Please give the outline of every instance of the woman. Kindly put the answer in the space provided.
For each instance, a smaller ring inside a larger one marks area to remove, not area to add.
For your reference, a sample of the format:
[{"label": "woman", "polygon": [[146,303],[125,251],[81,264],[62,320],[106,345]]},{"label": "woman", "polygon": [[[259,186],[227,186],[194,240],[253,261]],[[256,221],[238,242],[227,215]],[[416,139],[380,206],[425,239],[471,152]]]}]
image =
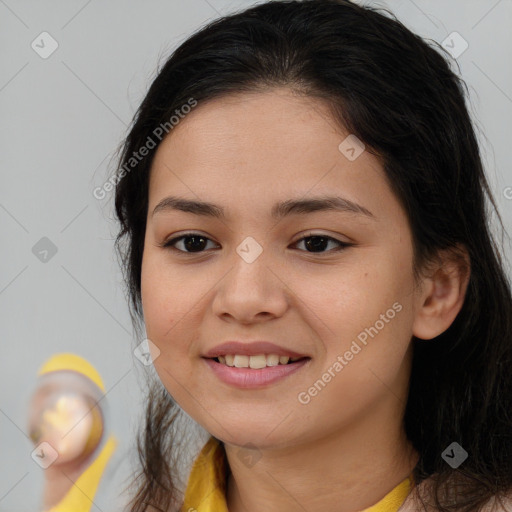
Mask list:
[{"label": "woman", "polygon": [[[134,324],[140,333],[143,320],[159,379],[149,393],[145,428],[139,440],[141,470],[130,510],[331,511],[486,510],[512,510],[512,450],[511,293],[499,252],[488,227],[486,197],[495,205],[484,173],[475,134],[465,105],[463,83],[451,70],[443,55],[390,16],[341,0],[272,1],[217,20],[190,37],[170,57],[150,87],[123,146],[116,182],[116,213],[120,223],[117,246],[125,274]],[[211,435],[195,462],[184,493],[178,479],[177,448],[183,435],[174,420],[182,409]]]}]

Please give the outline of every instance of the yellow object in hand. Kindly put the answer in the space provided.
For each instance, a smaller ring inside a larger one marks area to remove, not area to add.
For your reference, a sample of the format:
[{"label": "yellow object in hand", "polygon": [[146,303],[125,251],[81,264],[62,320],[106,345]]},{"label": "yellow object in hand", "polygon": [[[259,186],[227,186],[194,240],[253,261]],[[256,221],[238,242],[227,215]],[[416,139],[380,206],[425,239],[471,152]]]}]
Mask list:
[{"label": "yellow object in hand", "polygon": [[41,368],[38,373],[38,385],[32,399],[29,424],[30,436],[35,445],[46,441],[59,454],[53,464],[57,466],[73,464],[76,469],[85,462],[86,467],[63,498],[56,504],[47,509],[47,512],[89,512],[105,469],[117,446],[117,440],[112,434],[105,440],[105,421],[104,412],[99,404],[105,393],[105,388],[99,373],[88,361],[74,354],[65,353],[53,355]]}]

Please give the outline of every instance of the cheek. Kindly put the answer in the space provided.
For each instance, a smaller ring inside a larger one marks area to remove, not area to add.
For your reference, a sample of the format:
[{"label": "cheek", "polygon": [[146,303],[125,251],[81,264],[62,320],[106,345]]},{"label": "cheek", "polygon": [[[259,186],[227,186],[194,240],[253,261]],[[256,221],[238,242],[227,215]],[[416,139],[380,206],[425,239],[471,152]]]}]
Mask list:
[{"label": "cheek", "polygon": [[392,307],[393,303],[397,301],[401,295],[402,283],[398,282],[393,275],[389,275],[389,270],[375,262],[375,264],[354,266],[346,269],[340,268],[322,278],[316,278],[302,283],[298,282],[294,289],[301,298],[302,302],[307,306],[306,310],[316,315],[316,322],[330,328],[328,337],[337,341],[342,342],[351,333],[358,332],[378,320],[380,315]]},{"label": "cheek", "polygon": [[175,379],[179,382],[186,382],[190,377],[193,353],[196,348],[194,341],[197,337],[197,330],[201,323],[195,312],[200,310],[198,304],[204,292],[200,280],[188,278],[178,274],[168,264],[164,255],[158,250],[150,250],[144,253],[141,272],[141,290],[142,304],[147,337],[156,345],[160,352],[158,357],[154,361],[155,368],[165,386],[174,396],[179,387]]},{"label": "cheek", "polygon": [[190,313],[194,303],[194,298],[184,292],[178,281],[170,276],[158,258],[148,254],[143,261],[141,277],[141,292],[145,325],[147,337],[155,344],[159,351],[158,357],[153,360],[153,365],[158,376],[163,385],[172,397],[183,407],[190,398],[185,389],[197,394],[193,388],[193,376],[188,351],[190,347],[190,340],[194,333],[191,329],[190,318]]},{"label": "cheek", "polygon": [[165,254],[161,254],[159,249],[149,249],[144,252],[141,271],[141,293],[144,316],[147,330],[154,332],[159,340],[172,326],[176,322],[185,315],[195,300],[191,293],[194,289],[187,285],[186,280],[178,277],[165,260]]},{"label": "cheek", "polygon": [[314,312],[316,330],[324,344],[328,359],[327,363],[334,363],[338,355],[345,356],[351,366],[376,362],[382,368],[389,364],[390,369],[395,368],[400,362],[410,342],[412,324],[410,291],[412,280],[406,268],[392,263],[392,258],[376,258],[372,264],[345,272],[339,272],[338,277],[310,287],[309,292],[303,288],[304,299],[310,311]]},{"label": "cheek", "polygon": [[171,348],[170,343],[166,341],[171,339],[173,335],[173,326],[180,317],[179,307],[183,307],[184,301],[176,300],[177,292],[175,283],[170,283],[157,256],[150,251],[145,251],[143,258],[141,272],[141,292],[142,306],[147,337],[160,349],[160,355],[155,361],[155,369],[165,360],[169,360],[168,353]]}]

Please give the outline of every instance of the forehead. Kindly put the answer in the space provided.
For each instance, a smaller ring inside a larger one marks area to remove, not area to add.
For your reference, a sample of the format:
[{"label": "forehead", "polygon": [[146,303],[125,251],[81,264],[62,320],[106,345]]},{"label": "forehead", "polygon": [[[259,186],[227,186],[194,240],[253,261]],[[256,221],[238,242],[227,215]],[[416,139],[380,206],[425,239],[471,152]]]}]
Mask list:
[{"label": "forehead", "polygon": [[297,150],[300,146],[300,153],[310,153],[317,154],[328,149],[333,141],[325,138],[326,130],[339,139],[339,131],[329,113],[326,105],[318,99],[300,96],[287,89],[272,89],[267,91],[230,95],[200,103],[188,114],[173,129],[160,145],[157,154],[164,152],[168,148],[198,162],[215,159],[225,162],[243,162],[245,155],[258,155],[260,160],[293,160],[297,155]]},{"label": "forehead", "polygon": [[165,195],[178,195],[192,199],[214,200],[228,205],[238,203],[255,205],[272,204],[280,200],[303,196],[309,192],[313,195],[337,193],[358,203],[382,203],[382,196],[390,193],[378,158],[365,151],[352,162],[338,148],[350,134],[337,124],[324,102],[315,98],[300,96],[287,89],[276,89],[266,91],[231,95],[200,103],[176,125],[159,146],[152,165],[150,184],[150,212]]}]

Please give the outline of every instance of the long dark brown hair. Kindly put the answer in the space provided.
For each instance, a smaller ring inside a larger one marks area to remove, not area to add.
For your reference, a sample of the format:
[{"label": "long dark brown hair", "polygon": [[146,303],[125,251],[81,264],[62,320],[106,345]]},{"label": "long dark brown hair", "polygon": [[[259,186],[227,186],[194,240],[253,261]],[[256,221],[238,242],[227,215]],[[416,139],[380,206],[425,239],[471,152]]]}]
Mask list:
[{"label": "long dark brown hair", "polygon": [[[116,174],[115,209],[120,226],[115,246],[123,272],[132,320],[139,337],[142,331],[141,268],[148,203],[148,184],[152,160],[159,143],[134,165],[133,157],[171,116],[192,98],[199,103],[230,94],[281,86],[326,102],[339,126],[357,136],[380,160],[393,191],[407,213],[413,238],[415,277],[443,250],[454,251],[459,244],[467,248],[472,269],[463,307],[451,326],[432,341],[413,339],[413,363],[404,421],[407,436],[421,456],[413,472],[417,483],[432,477],[431,500],[436,511],[477,511],[493,496],[501,496],[512,488],[512,297],[500,252],[490,228],[491,205],[500,222],[502,237],[505,230],[483,170],[480,151],[466,103],[467,85],[451,68],[450,58],[438,44],[415,35],[386,10],[359,6],[347,0],[307,0],[303,1],[271,1],[213,21],[191,36],[174,51],[158,72],[138,110],[122,147]],[[181,491],[176,483],[177,449],[181,446],[175,426],[179,408],[159,381],[150,385],[145,422],[137,440],[141,470],[133,484],[136,489],[130,508],[132,512],[179,509]],[[454,440],[470,454],[466,461],[455,470],[440,455]]]}]

